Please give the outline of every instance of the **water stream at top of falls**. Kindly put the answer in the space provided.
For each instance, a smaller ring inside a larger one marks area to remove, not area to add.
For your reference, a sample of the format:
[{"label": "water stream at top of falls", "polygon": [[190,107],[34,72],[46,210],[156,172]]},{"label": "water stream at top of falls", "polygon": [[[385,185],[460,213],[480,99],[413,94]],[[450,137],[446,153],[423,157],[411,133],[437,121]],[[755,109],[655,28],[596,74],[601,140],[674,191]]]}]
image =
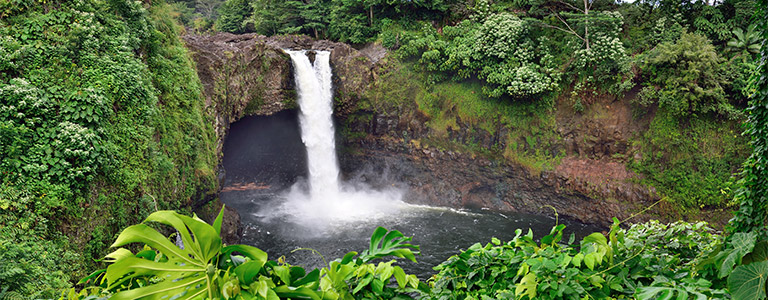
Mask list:
[{"label": "water stream at top of falls", "polygon": [[294,65],[296,83],[298,95],[298,102],[301,110],[300,117],[300,124],[302,140],[306,147],[308,161],[310,195],[312,199],[329,198],[339,194],[339,169],[335,149],[334,130],[332,116],[332,73],[330,65],[330,53],[326,51],[317,51],[313,67],[305,51],[285,51],[290,55]]}]

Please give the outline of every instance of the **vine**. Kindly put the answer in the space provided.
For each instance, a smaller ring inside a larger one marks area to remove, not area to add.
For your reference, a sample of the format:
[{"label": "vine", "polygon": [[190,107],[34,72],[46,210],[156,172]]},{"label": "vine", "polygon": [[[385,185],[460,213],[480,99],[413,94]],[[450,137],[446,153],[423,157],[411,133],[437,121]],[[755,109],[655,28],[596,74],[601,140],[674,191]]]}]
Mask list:
[{"label": "vine", "polygon": [[758,63],[758,67],[752,78],[752,95],[749,108],[745,134],[751,136],[752,154],[743,165],[742,179],[740,181],[741,188],[737,191],[736,199],[740,205],[739,209],[731,223],[733,230],[739,232],[757,231],[764,237],[768,231],[768,65],[766,65],[768,58],[768,45],[765,41],[768,37],[768,22],[762,16],[766,16],[766,7],[768,0],[760,0],[756,7],[757,11],[754,18],[758,25],[758,29],[763,42],[761,50],[761,57]]}]

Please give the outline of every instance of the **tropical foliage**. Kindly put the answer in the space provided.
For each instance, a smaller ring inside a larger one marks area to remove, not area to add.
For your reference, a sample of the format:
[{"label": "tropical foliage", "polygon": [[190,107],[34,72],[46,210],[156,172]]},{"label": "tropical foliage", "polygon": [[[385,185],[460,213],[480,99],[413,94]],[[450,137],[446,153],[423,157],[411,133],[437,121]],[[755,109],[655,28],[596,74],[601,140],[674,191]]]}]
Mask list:
[{"label": "tropical foliage", "polygon": [[[243,245],[223,245],[219,237],[222,212],[211,226],[194,217],[189,217],[170,211],[160,211],[150,215],[143,223],[126,228],[112,246],[119,247],[134,243],[144,243],[143,249],[135,253],[125,248],[119,248],[106,256],[109,266],[92,274],[80,282],[93,284],[79,293],[71,291],[62,294],[62,299],[82,299],[86,297],[107,297],[114,299],[162,298],[189,299],[408,299],[416,295],[423,299],[623,299],[723,299],[731,296],[735,299],[765,299],[768,253],[768,241],[760,240],[755,232],[733,234],[727,241],[704,223],[677,222],[667,225],[652,221],[622,229],[617,219],[608,234],[592,233],[576,244],[573,233],[565,242],[565,225],[558,225],[537,241],[530,230],[525,235],[519,228],[512,240],[505,242],[495,239],[484,246],[477,243],[434,268],[439,272],[426,285],[407,273],[392,260],[375,264],[370,261],[390,256],[414,260],[419,248],[411,244],[400,232],[377,228],[372,235],[369,249],[360,254],[353,252],[331,262],[325,267],[308,272],[299,266],[291,266],[281,259],[268,261],[267,254],[255,247]],[[165,224],[176,230],[176,244],[152,227],[151,223]]]},{"label": "tropical foliage", "polygon": [[205,196],[200,190],[213,188],[215,184],[214,132],[204,112],[199,80],[179,36],[181,29],[173,19],[173,8],[159,1],[150,6],[138,1],[3,1],[0,5],[0,162],[0,266],[0,286],[27,296],[51,298],[61,286],[95,264],[93,260],[103,256],[106,246],[123,227],[142,218],[155,209],[181,208],[183,203],[197,200]]},{"label": "tropical foliage", "polygon": [[643,68],[649,75],[648,83],[653,85],[656,89],[646,90],[656,93],[653,98],[658,98],[659,107],[670,111],[677,115],[684,116],[695,114],[705,114],[714,112],[735,118],[739,116],[740,112],[734,109],[727,99],[723,87],[725,83],[721,69],[721,60],[714,47],[703,35],[685,33],[674,43],[669,42],[660,44],[654,50],[647,52]]},{"label": "tropical foliage", "polygon": [[[141,224],[130,226],[119,235],[112,247],[119,247],[134,243],[144,243],[143,249],[135,253],[125,248],[119,248],[104,258],[111,264],[104,270],[98,270],[82,281],[96,283],[94,288],[87,289],[85,294],[93,294],[112,299],[136,299],[169,297],[175,299],[370,299],[411,299],[410,294],[424,291],[425,287],[414,275],[407,274],[392,260],[375,264],[370,261],[388,257],[404,258],[415,262],[419,247],[406,243],[411,240],[397,231],[389,231],[380,227],[373,232],[369,248],[361,253],[351,252],[322,268],[306,272],[301,266],[291,266],[281,259],[270,261],[266,253],[255,247],[244,245],[223,245],[220,237],[223,209],[211,226],[198,218],[185,216],[172,211],[159,211],[152,214]],[[176,232],[179,246],[150,226],[150,221],[172,227]],[[81,299],[84,294],[68,293],[62,298]]]},{"label": "tropical foliage", "polygon": [[756,243],[756,235],[752,233],[737,233],[727,243],[703,223],[693,224],[682,222],[667,225],[650,222],[621,229],[615,225],[607,237],[600,233],[594,233],[584,238],[576,246],[572,235],[567,243],[562,242],[564,225],[557,226],[537,243],[533,240],[531,231],[524,235],[519,229],[515,238],[507,243],[496,240],[484,246],[476,244],[436,267],[439,272],[434,279],[428,299],[460,299],[490,297],[500,299],[724,299],[731,296],[735,299],[762,299],[766,297],[765,286],[766,242]]},{"label": "tropical foliage", "polygon": [[768,39],[768,24],[764,17],[768,15],[766,8],[766,1],[760,0],[759,3],[757,16],[762,16],[758,22],[759,33],[763,40],[761,51],[761,60],[752,80],[752,95],[748,110],[747,128],[745,133],[750,137],[753,150],[752,154],[743,165],[742,178],[739,182],[740,186],[735,199],[739,202],[739,210],[731,223],[736,231],[752,231],[759,232],[762,237],[766,237],[768,233],[768,162],[764,157],[768,157],[768,117],[768,78],[768,43],[764,42]]},{"label": "tropical foliage", "polygon": [[[423,297],[440,299],[497,297],[523,299],[586,298],[690,299],[713,298],[766,299],[768,199],[768,99],[765,0],[726,0],[714,6],[705,1],[489,1],[217,0],[143,1],[121,0],[12,0],[0,4],[0,298],[52,298],[95,265],[120,229],[149,215],[145,223],[126,228],[113,245],[121,248],[106,256],[110,267],[86,277],[87,288],[66,291],[63,298],[122,298],[157,297],[358,299]],[[215,191],[216,143],[194,68],[178,35],[183,32],[176,19],[200,31],[256,32],[263,34],[304,34],[358,44],[378,42],[396,53],[403,63],[392,69],[405,70],[370,95],[404,102],[393,93],[406,92],[431,119],[428,126],[440,135],[457,125],[456,117],[506,139],[498,155],[532,166],[553,165],[560,157],[552,110],[555,99],[572,101],[574,114],[585,112],[598,96],[620,97],[635,86],[641,90],[635,104],[639,117],[650,116],[649,130],[631,140],[637,155],[626,162],[669,201],[687,209],[740,207],[726,236],[718,236],[703,224],[638,224],[624,230],[615,225],[606,236],[598,233],[564,242],[565,229],[558,225],[540,241],[520,231],[514,240],[473,246],[440,265],[430,289],[390,261],[372,263],[388,255],[413,260],[418,249],[397,231],[375,230],[369,250],[349,254],[319,270],[306,271],[245,245],[223,245],[219,237],[220,219],[211,226],[198,219],[162,209],[180,209],[206,197],[205,191]],[[157,224],[173,227],[184,247],[175,246]],[[742,145],[738,124],[745,120],[751,149]],[[752,151],[737,179],[731,179],[746,154]],[[502,125],[519,131],[500,130]]]}]

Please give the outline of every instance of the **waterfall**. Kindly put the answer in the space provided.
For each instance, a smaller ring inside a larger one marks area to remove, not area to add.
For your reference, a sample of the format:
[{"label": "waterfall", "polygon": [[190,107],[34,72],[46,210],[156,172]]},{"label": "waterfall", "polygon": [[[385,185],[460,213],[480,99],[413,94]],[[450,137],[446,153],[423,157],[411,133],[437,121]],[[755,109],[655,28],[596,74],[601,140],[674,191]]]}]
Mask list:
[{"label": "waterfall", "polygon": [[299,118],[302,139],[307,153],[308,177],[306,181],[299,181],[284,195],[271,204],[267,205],[257,214],[266,220],[279,219],[302,225],[306,231],[314,234],[335,228],[346,228],[350,224],[364,220],[369,221],[392,217],[406,204],[401,201],[403,192],[393,185],[382,190],[373,190],[363,182],[340,182],[339,177],[340,173],[335,150],[334,130],[332,117],[333,111],[333,102],[330,60],[330,53],[326,51],[318,51],[312,64],[304,51],[296,51],[286,50],[293,62],[299,107],[301,111]]},{"label": "waterfall", "polygon": [[299,104],[301,112],[300,117],[300,124],[302,140],[306,147],[308,160],[310,196],[315,199],[332,197],[339,194],[339,169],[336,156],[332,110],[333,104],[330,59],[330,53],[326,51],[317,51],[313,67],[305,51],[285,51],[290,55],[293,62]]}]

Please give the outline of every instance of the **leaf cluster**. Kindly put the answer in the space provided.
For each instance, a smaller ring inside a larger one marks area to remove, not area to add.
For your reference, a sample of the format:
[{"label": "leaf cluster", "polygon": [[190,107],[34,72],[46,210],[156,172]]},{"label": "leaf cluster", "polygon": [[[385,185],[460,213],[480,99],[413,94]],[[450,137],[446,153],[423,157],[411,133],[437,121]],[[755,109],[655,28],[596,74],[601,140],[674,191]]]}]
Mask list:
[{"label": "leaf cluster", "polygon": [[601,233],[594,233],[582,239],[578,245],[573,244],[575,240],[573,234],[566,244],[562,239],[564,226],[559,224],[547,235],[537,242],[530,231],[524,236],[519,229],[515,238],[505,244],[495,239],[484,247],[478,243],[435,268],[440,272],[433,278],[430,299],[500,298],[511,299],[617,299],[634,297],[638,299],[656,299],[657,294],[664,299],[674,294],[684,300],[690,297],[725,297],[725,291],[714,286],[712,281],[701,278],[694,274],[696,269],[695,260],[703,253],[712,253],[717,246],[720,238],[702,223],[692,224],[682,222],[666,225],[653,222],[621,229],[615,224],[607,237]]},{"label": "leaf cluster", "polygon": [[[19,228],[26,224],[47,224],[44,230],[22,232],[9,238],[15,243],[29,242],[31,248],[48,247],[61,250],[63,257],[80,257],[77,261],[68,260],[67,275],[60,278],[81,276],[72,274],[79,264],[94,265],[92,258],[103,256],[104,246],[121,228],[147,215],[151,209],[179,208],[184,201],[194,201],[205,194],[198,192],[215,184],[213,168],[216,162],[212,123],[205,116],[200,85],[194,67],[179,37],[180,30],[171,7],[163,2],[80,0],[76,1],[13,1],[0,3],[0,53],[0,182],[24,193],[24,197],[2,195],[3,216],[15,218],[4,228]],[[57,284],[60,280],[31,271],[21,277]],[[56,274],[60,263],[50,263],[51,274]],[[70,240],[63,238],[58,230],[66,232]]]},{"label": "leaf cluster", "polygon": [[[397,232],[378,227],[373,233],[369,249],[360,254],[353,252],[329,263],[327,267],[306,272],[302,267],[289,265],[281,258],[276,261],[269,260],[266,253],[255,247],[244,245],[234,245],[224,246],[219,236],[223,213],[223,209],[212,226],[195,217],[189,217],[170,211],[159,211],[152,214],[143,223],[125,228],[112,246],[119,247],[134,243],[144,243],[144,249],[134,254],[125,248],[120,248],[105,257],[110,264],[106,270],[98,270],[81,282],[95,282],[102,295],[114,299],[160,298],[169,297],[176,299],[313,299],[410,299],[411,293],[419,293],[423,286],[415,276],[406,274],[400,266],[393,266],[394,260],[374,264],[370,261],[390,256],[408,259],[414,261],[419,247],[407,243],[410,239]],[[172,243],[168,238],[149,226],[150,222],[171,226],[177,231],[179,245]],[[62,296],[69,299],[79,299],[85,295],[72,293]]]},{"label": "leaf cluster", "polygon": [[659,106],[681,116],[715,113],[732,118],[739,118],[742,114],[732,106],[723,88],[726,83],[721,65],[723,61],[709,40],[704,36],[691,33],[684,33],[675,43],[663,43],[645,55],[642,65],[643,70],[648,79],[648,83],[656,86],[658,90],[657,94]]}]

